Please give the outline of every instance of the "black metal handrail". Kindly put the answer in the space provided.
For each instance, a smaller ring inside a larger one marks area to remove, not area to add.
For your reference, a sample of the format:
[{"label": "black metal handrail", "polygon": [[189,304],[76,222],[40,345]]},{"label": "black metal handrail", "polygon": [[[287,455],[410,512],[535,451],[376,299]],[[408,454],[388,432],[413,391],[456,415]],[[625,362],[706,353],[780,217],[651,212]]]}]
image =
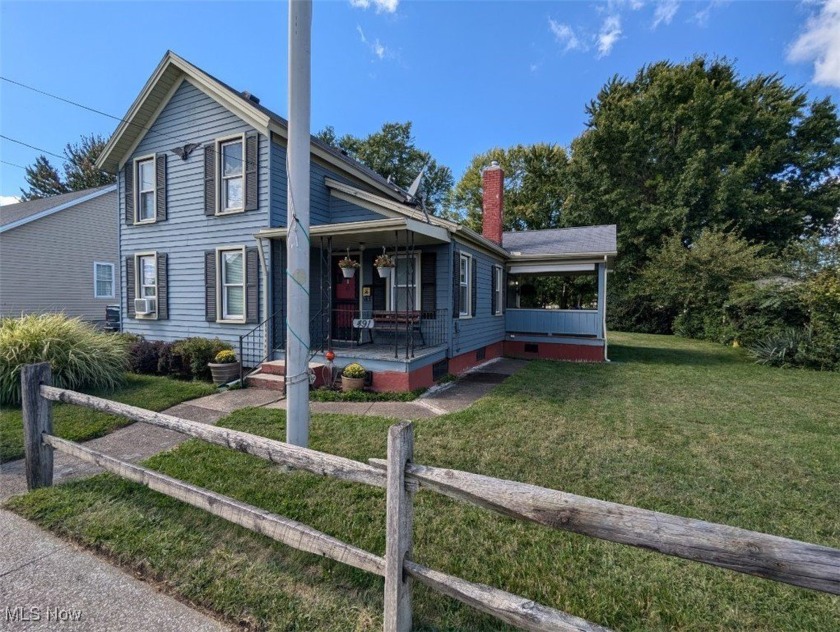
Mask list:
[{"label": "black metal handrail", "polygon": [[[244,386],[244,381],[246,362],[250,362],[250,369],[256,368],[272,354],[274,345],[270,341],[266,342],[266,335],[268,323],[277,317],[277,311],[258,324],[248,332],[239,336],[240,386]],[[259,358],[256,360],[251,360],[254,358]]]}]

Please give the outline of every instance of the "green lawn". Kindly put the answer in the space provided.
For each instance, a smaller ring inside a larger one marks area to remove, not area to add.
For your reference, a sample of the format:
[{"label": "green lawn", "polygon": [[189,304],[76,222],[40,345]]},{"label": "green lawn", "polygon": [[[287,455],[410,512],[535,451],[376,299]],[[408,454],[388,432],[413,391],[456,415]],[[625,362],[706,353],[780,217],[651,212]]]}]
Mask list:
[{"label": "green lawn", "polygon": [[[128,374],[125,383],[118,391],[109,393],[93,393],[110,399],[156,411],[163,410],[186,400],[203,396],[215,392],[215,388],[206,383],[178,381],[169,378]],[[133,422],[126,419],[73,406],[54,404],[53,420],[55,435],[74,441],[84,441],[104,435]],[[4,407],[0,412],[0,463],[24,457],[22,415],[20,407]]]},{"label": "green lawn", "polygon": [[[610,364],[598,365],[534,362],[467,411],[416,423],[415,460],[542,485],[575,493],[840,547],[840,375],[754,366],[739,350],[667,337],[614,334]],[[838,598],[632,548],[518,522],[423,491],[416,496],[415,560],[469,580],[490,584],[619,630],[837,630],[840,613]],[[184,599],[258,630],[381,630],[382,580],[293,550],[108,474],[25,495],[11,502],[12,509],[66,537],[93,548]],[[266,462],[194,440],[149,461],[150,467],[293,518],[381,555],[384,550],[384,494],[379,490],[282,470]],[[321,415],[312,419],[313,448],[362,460],[385,455],[387,419]],[[504,625],[419,586],[415,591],[415,626],[422,630],[499,630]],[[280,411],[249,409],[228,416],[222,425],[282,439],[285,421]]]}]

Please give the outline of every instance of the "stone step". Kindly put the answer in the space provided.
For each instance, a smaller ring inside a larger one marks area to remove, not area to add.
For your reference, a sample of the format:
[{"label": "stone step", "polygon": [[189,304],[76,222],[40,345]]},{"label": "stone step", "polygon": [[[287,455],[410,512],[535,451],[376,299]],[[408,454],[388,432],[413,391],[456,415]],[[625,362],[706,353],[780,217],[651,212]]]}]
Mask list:
[{"label": "stone step", "polygon": [[[281,360],[273,361],[264,362],[260,365],[259,370],[255,377],[260,375],[285,376],[285,362]],[[324,363],[316,362],[309,362],[309,368],[314,371],[316,378],[314,387],[320,387],[324,382],[324,370],[326,366]]]},{"label": "stone step", "polygon": [[251,387],[272,390],[281,392],[285,392],[285,376],[266,373],[257,373],[246,378],[246,386]]}]

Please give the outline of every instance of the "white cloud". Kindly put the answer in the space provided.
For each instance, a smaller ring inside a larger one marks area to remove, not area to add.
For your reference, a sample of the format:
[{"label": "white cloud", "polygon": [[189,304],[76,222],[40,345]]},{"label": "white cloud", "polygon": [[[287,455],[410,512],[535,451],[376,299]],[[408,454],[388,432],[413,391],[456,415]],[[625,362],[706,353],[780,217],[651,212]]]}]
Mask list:
[{"label": "white cloud", "polygon": [[694,14],[693,19],[699,26],[704,27],[708,25],[709,20],[712,10],[729,2],[729,0],[710,0],[704,8]]},{"label": "white cloud", "polygon": [[391,51],[377,39],[372,42],[368,40],[361,26],[357,24],[357,31],[360,37],[360,41],[368,47],[373,55],[380,60],[382,60],[391,55]]},{"label": "white cloud", "polygon": [[352,7],[363,9],[367,9],[373,6],[377,13],[394,13],[398,9],[399,0],[349,0]]},{"label": "white cloud", "polygon": [[20,201],[16,196],[12,196],[0,195],[0,206],[4,206],[17,203]]},{"label": "white cloud", "polygon": [[384,59],[388,51],[386,47],[377,39],[372,45],[372,50],[376,56],[380,59]]},{"label": "white cloud", "polygon": [[603,57],[609,54],[613,47],[620,37],[622,33],[620,16],[616,15],[611,15],[605,19],[598,34],[597,39],[598,56]]},{"label": "white cloud", "polygon": [[661,24],[669,25],[679,9],[679,0],[661,0],[657,4],[655,9],[653,18],[652,29],[656,29]]},{"label": "white cloud", "polygon": [[818,84],[840,88],[840,0],[825,0],[821,4],[819,13],[810,17],[807,21],[804,30],[793,44],[788,52],[788,60],[794,62],[814,62],[814,72],[813,81]]},{"label": "white cloud", "polygon": [[567,51],[582,49],[584,46],[580,39],[570,25],[564,23],[560,23],[549,17],[549,27],[555,38],[563,47],[564,52]]}]

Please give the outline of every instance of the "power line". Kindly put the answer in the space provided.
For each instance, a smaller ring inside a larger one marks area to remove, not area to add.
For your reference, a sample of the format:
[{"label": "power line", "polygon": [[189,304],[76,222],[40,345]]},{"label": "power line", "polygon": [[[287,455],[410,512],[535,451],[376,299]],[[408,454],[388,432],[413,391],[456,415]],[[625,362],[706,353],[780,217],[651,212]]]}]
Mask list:
[{"label": "power line", "polygon": [[21,165],[3,160],[0,160],[0,163],[10,166],[19,168],[25,170],[27,168]]},{"label": "power line", "polygon": [[35,146],[13,138],[0,134],[0,138],[35,150],[61,159],[66,161],[67,157]]}]

